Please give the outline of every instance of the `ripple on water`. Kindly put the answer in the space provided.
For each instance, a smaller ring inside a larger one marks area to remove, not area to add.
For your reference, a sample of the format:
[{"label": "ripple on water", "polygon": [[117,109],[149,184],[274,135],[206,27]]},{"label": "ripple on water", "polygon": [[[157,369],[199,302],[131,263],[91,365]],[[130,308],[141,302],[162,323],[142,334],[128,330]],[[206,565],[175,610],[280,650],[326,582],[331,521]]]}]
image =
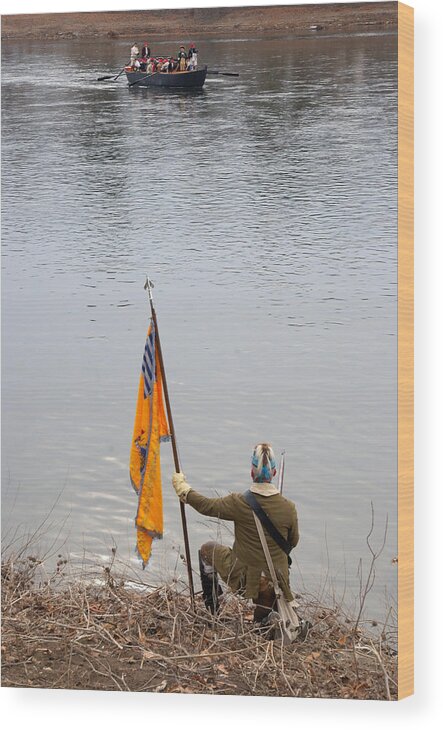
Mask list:
[{"label": "ripple on water", "polygon": [[[134,541],[135,497],[125,476],[148,309],[143,285],[147,274],[153,279],[180,451],[191,482],[209,493],[246,488],[250,448],[259,439],[268,438],[287,454],[286,493],[298,503],[302,539],[296,555],[307,586],[313,588],[323,577],[325,538],[337,590],[359,591],[354,578],[370,521],[370,502],[375,504],[377,530],[389,512],[388,542],[377,575],[379,589],[371,597],[371,610],[377,615],[384,586],[395,594],[396,576],[389,559],[396,554],[396,211],[397,199],[396,36],[204,41],[200,50],[210,67],[240,72],[239,78],[210,77],[200,95],[128,90],[124,81],[97,83],[96,77],[120,67],[128,50],[124,42],[69,43],[29,43],[31,72],[17,78],[15,70],[23,49],[7,41],[2,48],[3,336],[6,344],[3,368],[3,471],[6,482],[2,519],[7,528],[44,518],[58,498],[54,524],[70,515],[69,545],[103,554],[113,539],[129,554]],[[162,453],[165,480],[165,549],[155,547],[150,569],[154,575],[182,541],[175,500],[167,487],[173,464],[167,448]],[[189,514],[192,549],[214,527]],[[216,467],[229,450],[229,475]],[[16,122],[33,116],[24,135]]]}]

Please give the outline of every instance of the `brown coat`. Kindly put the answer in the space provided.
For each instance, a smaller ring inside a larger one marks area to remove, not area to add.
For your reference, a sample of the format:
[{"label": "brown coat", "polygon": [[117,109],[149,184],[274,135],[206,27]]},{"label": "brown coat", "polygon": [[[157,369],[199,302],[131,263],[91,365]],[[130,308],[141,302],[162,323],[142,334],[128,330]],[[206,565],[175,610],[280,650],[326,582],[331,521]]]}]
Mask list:
[{"label": "brown coat", "polygon": [[[187,496],[187,503],[204,515],[234,522],[235,541],[232,549],[234,557],[243,565],[246,581],[244,594],[246,598],[256,598],[259,591],[259,582],[262,571],[269,578],[269,572],[258,534],[252,511],[241,494],[233,493],[226,497],[209,499],[191,489]],[[294,548],[298,543],[299,537],[297,512],[294,504],[279,494],[268,496],[255,494],[258,501],[273,523],[276,528]],[[289,584],[289,573],[287,556],[264,529],[269,549],[281,588],[288,601],[293,599]],[[235,590],[239,585],[229,585]]]}]

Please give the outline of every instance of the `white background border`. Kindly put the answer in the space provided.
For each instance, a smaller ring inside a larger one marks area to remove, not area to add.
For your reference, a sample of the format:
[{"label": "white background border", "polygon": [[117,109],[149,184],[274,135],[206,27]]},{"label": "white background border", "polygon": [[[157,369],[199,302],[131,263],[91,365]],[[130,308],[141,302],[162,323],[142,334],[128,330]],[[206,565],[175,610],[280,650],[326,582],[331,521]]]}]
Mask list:
[{"label": "white background border", "polygon": [[[254,724],[258,730],[309,726],[309,730],[320,727],[365,730],[374,726],[395,728],[429,730],[440,725],[443,714],[443,616],[441,540],[443,526],[441,453],[443,449],[442,418],[442,295],[443,261],[442,212],[443,208],[441,123],[443,119],[442,88],[443,3],[439,0],[409,0],[415,9],[415,222],[415,299],[416,328],[415,409],[416,591],[415,696],[398,703],[278,698],[213,697],[209,696],[106,693],[56,690],[30,690],[2,688],[0,692],[1,715],[5,728],[36,730],[114,729],[131,726],[151,730],[152,726],[214,730],[241,727],[250,730]],[[88,0],[3,0],[1,13],[90,11],[209,6],[292,4],[270,0],[181,0]],[[303,4],[316,4],[311,0],[303,0]]]}]

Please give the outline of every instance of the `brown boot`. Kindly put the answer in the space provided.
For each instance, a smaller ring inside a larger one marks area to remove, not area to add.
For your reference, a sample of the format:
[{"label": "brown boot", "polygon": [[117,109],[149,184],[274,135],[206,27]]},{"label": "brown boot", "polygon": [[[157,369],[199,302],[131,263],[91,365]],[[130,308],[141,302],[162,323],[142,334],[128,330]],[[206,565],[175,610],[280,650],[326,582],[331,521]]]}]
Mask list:
[{"label": "brown boot", "polygon": [[257,598],[254,602],[255,604],[254,617],[254,622],[260,622],[267,617],[272,610],[274,606],[276,598],[272,582],[263,576],[260,579],[259,593]]},{"label": "brown boot", "polygon": [[206,564],[202,556],[202,551],[198,551],[200,573],[204,603],[207,609],[214,615],[218,613],[219,609],[219,599],[223,592],[218,582],[218,574],[212,566]]}]

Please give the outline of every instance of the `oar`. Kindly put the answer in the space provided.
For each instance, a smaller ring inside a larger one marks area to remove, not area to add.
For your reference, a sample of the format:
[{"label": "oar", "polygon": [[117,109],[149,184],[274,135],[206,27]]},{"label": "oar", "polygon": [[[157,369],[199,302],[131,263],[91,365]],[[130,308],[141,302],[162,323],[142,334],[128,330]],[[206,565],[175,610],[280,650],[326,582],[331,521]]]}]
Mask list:
[{"label": "oar", "polygon": [[148,74],[145,76],[144,76],[136,81],[129,84],[129,87],[131,87],[142,82],[143,81],[147,78],[153,75],[157,72],[153,72],[153,73]]},{"label": "oar", "polygon": [[111,79],[114,81],[118,79],[120,75],[124,72],[125,68],[124,66],[121,71],[115,76],[110,75],[99,77],[98,76],[97,81],[102,81],[106,80]]},{"label": "oar", "polygon": [[207,70],[207,74],[214,75],[218,75],[229,76],[238,77],[239,75],[239,73],[229,72],[225,72],[217,70]]}]

